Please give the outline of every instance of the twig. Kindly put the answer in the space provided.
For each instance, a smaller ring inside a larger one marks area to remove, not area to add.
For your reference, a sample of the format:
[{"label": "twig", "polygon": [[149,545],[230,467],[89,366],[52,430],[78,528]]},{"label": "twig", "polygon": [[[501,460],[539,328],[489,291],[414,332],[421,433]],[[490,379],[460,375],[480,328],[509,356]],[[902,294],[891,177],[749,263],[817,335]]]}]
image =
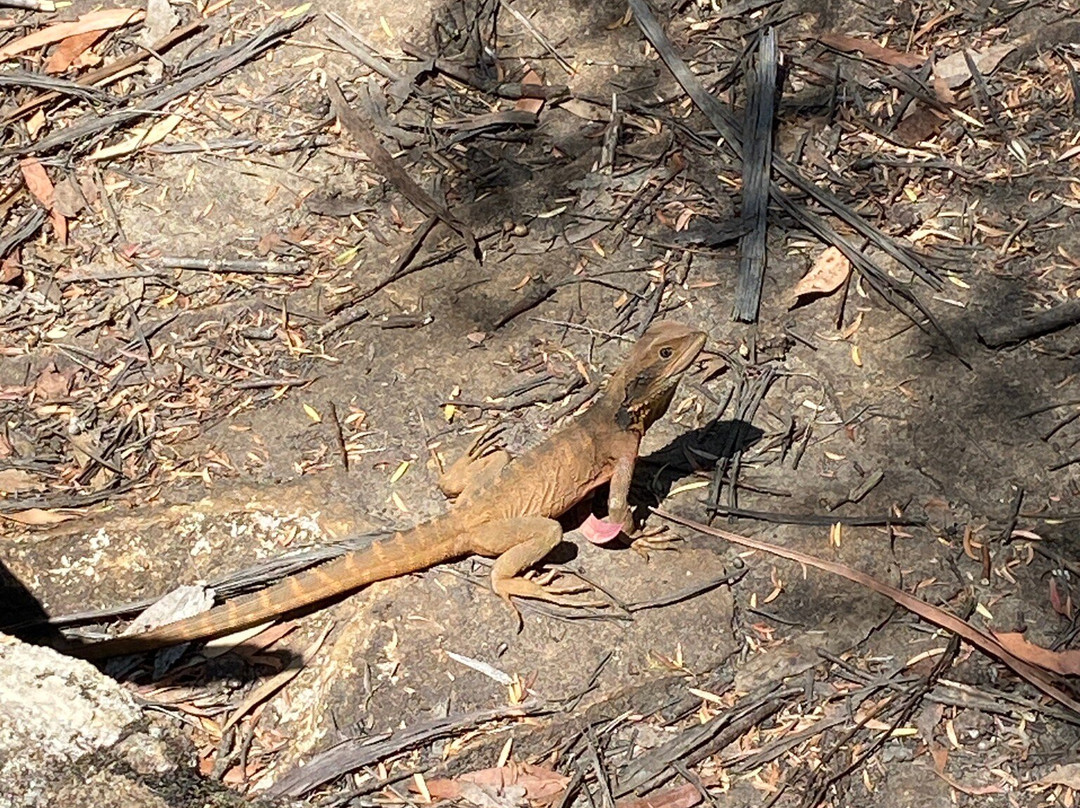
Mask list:
[{"label": "twig", "polygon": [[[783,209],[824,242],[836,246],[886,300],[923,329],[927,327],[905,309],[903,303],[914,307],[934,331],[946,341],[951,352],[963,361],[957,348],[927,308],[911,292],[892,281],[887,270],[869,257],[849,240],[839,235],[826,220],[792,198],[774,182],[770,186],[770,195]],[[675,78],[722,136],[727,147],[741,159],[743,153],[743,145],[732,113],[725,105],[708,92],[700,80],[678,55],[645,0],[629,0],[630,7],[640,28],[659,54]],[[798,190],[812,198],[935,289],[941,288],[940,278],[925,266],[913,252],[899,245],[844,204],[836,195],[805,178],[796,166],[778,154],[773,153],[773,170]]]},{"label": "twig", "polygon": [[44,208],[36,207],[19,222],[14,227],[10,228],[8,234],[0,240],[0,257],[6,256],[12,249],[35,236],[47,218],[47,213]]},{"label": "twig", "polygon": [[[889,727],[879,732],[870,744],[865,744],[858,754],[854,755],[840,771],[826,776],[827,767],[823,766],[814,772],[813,779],[819,786],[814,790],[807,789],[802,804],[807,807],[820,805],[828,791],[859,768],[889,740],[899,728],[910,719],[925,696],[933,689],[937,682],[954,663],[960,649],[960,637],[953,634],[945,651],[937,661],[931,671],[913,692],[908,693]],[[874,718],[874,710],[872,709],[863,715],[853,729],[834,742],[830,750],[821,756],[823,762],[842,749],[849,749],[856,734]]]},{"label": "twig", "polygon": [[270,260],[209,259],[182,257],[161,257],[157,262],[163,269],[175,269],[206,272],[263,275],[297,275],[303,273],[303,267],[293,264],[286,264]]},{"label": "twig", "polygon": [[[19,88],[31,88],[41,90],[46,90],[51,97],[66,95],[100,104],[106,105],[115,102],[114,98],[104,91],[94,87],[88,87],[73,81],[23,70],[12,70],[0,73],[0,87]],[[13,117],[15,113],[11,113],[6,119]]]},{"label": "twig", "polygon": [[695,765],[710,754],[729,745],[751,728],[757,726],[783,708],[785,698],[802,693],[801,689],[791,688],[769,693],[734,710],[725,710],[716,714],[705,723],[684,731],[671,740],[635,758],[624,770],[615,791],[616,796],[624,796],[634,792],[643,793],[661,786],[676,774],[671,765],[675,760],[689,766]]},{"label": "twig", "polygon": [[284,796],[299,797],[321,785],[358,768],[376,763],[398,753],[473,729],[491,721],[541,715],[548,711],[534,700],[517,706],[477,711],[432,721],[389,735],[375,741],[368,737],[348,739],[317,755],[303,766],[292,770],[267,790],[266,796],[273,798]]},{"label": "twig", "polygon": [[381,173],[415,206],[429,216],[436,216],[461,237],[476,258],[480,259],[482,254],[471,229],[455,217],[445,206],[437,202],[415,182],[398,164],[391,155],[380,143],[368,124],[357,111],[348,105],[336,81],[330,81],[326,87],[335,113],[345,129]]},{"label": "twig", "polygon": [[717,515],[756,520],[777,524],[816,526],[830,526],[834,524],[841,524],[846,526],[875,527],[888,527],[925,526],[929,521],[925,518],[893,518],[889,516],[842,516],[758,511],[719,505],[712,509]]},{"label": "twig", "polygon": [[549,101],[560,100],[569,93],[567,85],[550,85],[526,84],[519,82],[496,82],[486,81],[448,60],[434,56],[412,42],[403,41],[399,44],[403,52],[423,62],[422,68],[433,70],[443,74],[460,83],[480,91],[511,100],[526,98],[540,99]]},{"label": "twig", "polygon": [[1009,651],[991,636],[951,613],[931,605],[871,576],[843,565],[783,547],[698,523],[692,520],[653,508],[653,512],[663,518],[705,534],[837,575],[860,585],[888,598],[898,605],[912,612],[922,619],[961,637],[965,641],[1006,665],[1027,682],[1068,708],[1080,713],[1080,702],[1053,682],[1046,672]]},{"label": "twig", "polygon": [[1030,315],[1023,319],[985,325],[977,329],[981,341],[990,348],[999,348],[1013,345],[1051,333],[1080,323],[1080,300],[1071,300],[1056,306],[1048,310]]},{"label": "twig", "polygon": [[728,573],[700,584],[696,584],[684,590],[654,599],[625,605],[625,611],[632,613],[667,606],[686,601],[707,593],[723,585],[733,585],[739,583],[748,571],[744,569],[733,573]]},{"label": "twig", "polygon": [[326,16],[330,21],[351,37],[351,41],[341,39],[333,32],[329,32],[327,36],[330,41],[348,52],[372,70],[395,82],[402,80],[403,76],[392,68],[385,60],[373,53],[357,32],[340,15],[333,11],[326,11]]},{"label": "twig", "polygon": [[[744,152],[736,121],[730,109],[708,92],[702,83],[677,54],[656,18],[644,0],[629,0],[630,7],[640,28],[657,51],[668,68],[693,101],[716,128],[733,152],[742,159]],[[924,267],[919,259],[908,250],[901,247],[855,213],[832,193],[803,177],[799,169],[779,154],[773,154],[773,170],[803,193],[809,195],[921,278],[935,289],[941,288],[941,281],[936,275]],[[771,194],[778,199],[786,196],[774,182],[770,187]],[[884,270],[874,265],[875,270],[884,274]]]},{"label": "twig", "polygon": [[742,444],[751,421],[777,375],[776,370],[770,366],[758,377],[748,390],[744,385],[740,391],[734,418],[737,427],[730,432],[726,446],[718,457],[709,491],[710,512],[720,504],[720,494],[724,479],[728,479],[728,508],[737,507],[737,490],[739,469],[741,465]]},{"label": "twig", "polygon": [[709,19],[715,21],[730,19],[741,19],[754,12],[781,2],[781,0],[737,0],[737,2],[725,3],[722,7],[710,12]]},{"label": "twig", "polygon": [[598,163],[600,172],[610,174],[615,164],[617,149],[622,123],[622,115],[618,107],[618,95],[612,92],[610,114],[610,119],[605,130],[603,140],[600,157]]},{"label": "twig", "polygon": [[556,292],[557,286],[541,281],[531,284],[524,297],[503,313],[492,326],[493,330],[498,330],[518,316],[534,308],[551,297]]},{"label": "twig", "polygon": [[545,50],[549,53],[567,74],[574,75],[576,71],[557,51],[547,38],[542,34],[530,20],[517,10],[506,0],[501,0],[501,6],[507,10]]},{"label": "twig", "polygon": [[[423,231],[430,221],[432,227],[438,221],[437,217],[430,217],[420,229],[414,238],[409,247],[386,276],[364,289],[352,293],[347,297],[328,306],[327,311],[331,314],[337,314],[371,297],[393,282],[413,273],[438,264],[459,254],[464,250],[464,245],[455,246],[435,254],[415,264],[410,263],[429,231]],[[325,336],[361,318],[335,317],[320,328],[320,335]],[[503,232],[501,227],[482,232],[477,240],[482,243]]]}]

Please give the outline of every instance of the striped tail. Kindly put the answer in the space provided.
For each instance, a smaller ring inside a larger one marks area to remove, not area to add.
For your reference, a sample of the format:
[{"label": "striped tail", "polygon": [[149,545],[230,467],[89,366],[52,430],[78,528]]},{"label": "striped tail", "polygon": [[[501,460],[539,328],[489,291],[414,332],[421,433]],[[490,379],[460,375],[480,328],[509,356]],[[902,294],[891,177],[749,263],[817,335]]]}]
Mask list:
[{"label": "striped tail", "polygon": [[285,579],[266,589],[225,603],[207,612],[155,628],[140,634],[119,637],[65,650],[76,657],[96,659],[139,653],[195,640],[215,638],[251,627],[354,590],[371,583],[423,570],[435,565],[468,554],[455,532],[436,529],[436,521],[373,543],[370,547],[349,552],[333,560]]}]

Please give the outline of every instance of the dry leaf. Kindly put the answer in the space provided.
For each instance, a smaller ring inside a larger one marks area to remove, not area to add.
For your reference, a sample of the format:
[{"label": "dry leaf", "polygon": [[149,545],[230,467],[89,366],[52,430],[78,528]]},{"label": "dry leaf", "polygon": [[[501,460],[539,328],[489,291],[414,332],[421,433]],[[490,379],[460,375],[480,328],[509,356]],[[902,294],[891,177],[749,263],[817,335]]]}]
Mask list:
[{"label": "dry leaf", "polygon": [[684,785],[653,793],[643,797],[627,797],[616,801],[616,808],[692,808],[702,801],[701,791],[696,785],[690,784]]},{"label": "dry leaf", "polygon": [[73,176],[69,176],[55,185],[54,191],[53,206],[60,214],[69,219],[75,217],[85,206],[85,198],[78,182]]},{"label": "dry leaf", "polygon": [[164,595],[140,613],[122,632],[122,636],[129,636],[138,634],[165,624],[206,612],[214,605],[215,594],[213,589],[203,585],[181,585]]},{"label": "dry leaf", "polygon": [[850,261],[835,247],[829,247],[820,254],[809,271],[795,286],[792,290],[792,295],[798,304],[800,298],[809,295],[826,295],[836,291],[848,279],[851,269]]},{"label": "dry leaf", "polygon": [[26,510],[4,514],[4,517],[20,524],[31,526],[45,526],[57,524],[77,518],[77,514],[69,513],[61,513],[54,511],[37,508],[31,508]]},{"label": "dry leaf", "polygon": [[86,51],[99,41],[106,34],[105,30],[91,30],[65,38],[55,50],[51,53],[44,66],[45,72],[51,74],[63,73]]},{"label": "dry leaf", "polygon": [[140,148],[149,146],[157,143],[164,139],[182,120],[182,116],[178,114],[171,114],[157,122],[148,129],[138,129],[132,130],[132,134],[119,143],[112,146],[100,148],[90,155],[88,159],[95,160],[110,159],[133,152]]},{"label": "dry leaf", "polygon": [[180,18],[173,8],[170,0],[147,0],[146,5],[147,15],[143,28],[137,41],[144,46],[153,46],[154,43],[163,38],[179,24]]},{"label": "dry leaf", "polygon": [[0,264],[0,283],[7,284],[19,279],[22,275],[22,270],[20,260],[21,252],[17,249],[5,256]]},{"label": "dry leaf", "polygon": [[1066,764],[1059,764],[1049,773],[1038,780],[1037,783],[1041,785],[1061,785],[1076,791],[1080,791],[1080,763],[1070,763]]},{"label": "dry leaf", "polygon": [[111,29],[141,21],[146,14],[140,9],[104,9],[80,16],[78,20],[58,23],[20,38],[0,48],[0,60],[4,59],[90,31]]},{"label": "dry leaf", "polygon": [[41,130],[45,127],[47,120],[43,110],[38,109],[26,122],[27,131],[30,136],[35,138]]},{"label": "dry leaf", "polygon": [[602,105],[576,98],[572,98],[558,105],[560,109],[586,121],[599,122],[606,122],[610,120],[610,109]]},{"label": "dry leaf", "polygon": [[20,161],[20,169],[23,175],[27,188],[37,201],[47,209],[52,209],[54,198],[54,186],[45,170],[38,160],[31,156]]},{"label": "dry leaf", "polygon": [[927,57],[902,52],[879,45],[872,40],[831,33],[827,33],[817,37],[820,41],[828,46],[844,52],[858,51],[870,58],[888,65],[899,66],[913,69],[919,67],[925,62]]},{"label": "dry leaf", "polygon": [[1056,578],[1052,577],[1049,580],[1049,595],[1051,606],[1055,612],[1069,619],[1072,619],[1072,604],[1071,597],[1068,593],[1062,594],[1058,586]]},{"label": "dry leaf", "polygon": [[54,401],[67,398],[70,392],[72,383],[71,375],[57,371],[54,364],[50,364],[50,366],[40,373],[34,385],[33,392],[35,396],[43,401]]},{"label": "dry leaf", "polygon": [[480,770],[464,774],[454,779],[426,780],[427,787],[433,798],[451,800],[462,796],[463,784],[492,787],[500,790],[513,786],[523,789],[525,798],[530,801],[549,801],[554,797],[561,795],[569,781],[567,777],[544,767],[523,763],[512,763],[505,766]]},{"label": "dry leaf", "polygon": [[[535,114],[539,113],[544,104],[544,100],[536,98],[522,98],[517,100],[514,106],[514,109],[529,112]],[[522,80],[522,85],[528,85],[541,86],[543,82],[535,71],[530,69]]]},{"label": "dry leaf", "polygon": [[49,211],[50,220],[58,240],[63,243],[67,243],[67,220],[55,207],[55,188],[44,168],[35,158],[29,157],[20,161],[20,168],[28,189],[38,202]]},{"label": "dry leaf", "polygon": [[992,632],[995,639],[1008,651],[1015,656],[1035,666],[1063,675],[1080,675],[1080,650],[1055,651],[1041,647],[1027,640],[1022,633],[1015,632]]},{"label": "dry leaf", "polygon": [[[941,81],[950,90],[959,87],[971,79],[971,73],[968,67],[963,51],[959,51],[935,62],[933,74],[935,81]],[[1017,47],[1012,42],[992,46],[981,51],[969,51],[972,60],[979,71],[985,76],[993,72],[1004,58]]]},{"label": "dry leaf", "polygon": [[34,475],[24,470],[18,469],[5,469],[0,472],[0,493],[14,493],[40,487],[40,480]]}]

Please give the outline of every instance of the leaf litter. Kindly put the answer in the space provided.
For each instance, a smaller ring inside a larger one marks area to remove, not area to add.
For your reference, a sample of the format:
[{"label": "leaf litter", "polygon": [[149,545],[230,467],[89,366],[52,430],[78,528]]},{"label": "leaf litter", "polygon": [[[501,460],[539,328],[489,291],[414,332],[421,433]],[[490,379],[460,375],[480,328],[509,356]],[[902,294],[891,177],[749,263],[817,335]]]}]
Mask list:
[{"label": "leaf litter", "polygon": [[[4,456],[35,462],[3,469],[3,518],[36,528],[79,518],[89,507],[136,497],[167,481],[232,473],[227,457],[178,458],[175,450],[231,414],[271,403],[309,385],[328,356],[321,338],[361,323],[360,303],[426,264],[533,234],[502,223],[474,233],[433,193],[418,198],[423,211],[455,228],[462,244],[424,245],[427,233],[403,207],[388,221],[417,247],[375,280],[356,278],[355,244],[325,221],[265,235],[224,257],[166,255],[154,242],[128,243],[114,216],[104,252],[87,247],[82,232],[93,212],[109,222],[108,205],[150,199],[130,171],[187,148],[208,154],[279,155],[342,145],[342,139],[296,126],[247,138],[243,124],[253,99],[199,93],[306,27],[305,9],[297,7],[257,25],[238,15],[219,49],[197,43],[219,72],[186,68],[178,90],[146,83],[123,33],[138,31],[142,12],[110,8],[52,25],[36,20],[0,44],[0,55],[43,70],[22,86],[7,119],[28,122],[7,146],[22,158],[4,169],[17,194],[4,200],[4,355],[36,360],[26,378],[5,380],[0,395],[7,424]],[[895,250],[889,270],[931,285],[941,265],[967,279],[972,246],[1008,257],[1031,252],[1036,216],[1020,224],[989,210],[973,217],[935,202],[956,178],[989,181],[1034,170],[1043,151],[1061,156],[1075,152],[1075,131],[1031,129],[1033,110],[1059,100],[1043,87],[1045,74],[1076,93],[1075,56],[1067,43],[1035,63],[1027,40],[958,9],[918,20],[912,29],[825,32],[815,40],[843,57],[783,42],[797,85],[817,91],[840,83],[860,100],[827,108],[845,147],[838,152],[813,136],[804,141],[806,171],[843,198],[838,209],[855,210],[863,237],[876,209],[889,237],[871,250]],[[908,700],[920,698],[959,714],[965,702],[1002,722],[1030,713],[1064,721],[1051,707],[1008,690],[965,686],[931,670],[917,688],[856,652],[813,660],[811,683],[794,688],[788,675],[762,680],[761,690],[738,692],[708,671],[682,697],[684,710],[674,722],[659,719],[659,697],[642,691],[631,715],[610,715],[595,738],[579,727],[552,764],[518,763],[424,781],[432,797],[454,792],[478,805],[543,804],[578,789],[623,808],[690,806],[734,787],[781,795],[798,781],[811,796],[817,772],[839,766],[838,726],[852,745],[885,743],[913,730]],[[541,207],[531,225],[562,221],[595,262],[582,265],[590,282],[605,282],[593,269],[625,240],[670,250],[718,251],[741,235],[721,232],[723,190],[739,186],[738,166],[726,157],[699,173],[694,160],[714,145],[681,122],[690,107],[666,111],[651,99],[622,99],[612,115],[611,99],[593,95],[569,103],[634,159],[570,188],[580,196]],[[448,160],[474,144],[525,143],[567,88],[554,82],[577,72],[554,39],[510,12],[541,55],[510,72],[455,85],[454,60],[425,62],[418,74],[392,50],[369,51],[366,77],[381,83],[361,121],[387,143],[400,132]],[[265,690],[244,701],[184,690],[183,707],[216,742],[241,727],[256,749],[271,755],[285,741],[260,721]],[[618,292],[606,330],[619,331],[673,303],[672,282],[661,272]],[[695,70],[736,57],[735,39],[715,33],[731,16],[701,7],[683,31]],[[348,319],[329,325],[285,305],[290,296],[312,285],[327,256],[347,256],[326,297]],[[833,295],[846,283],[853,257],[830,246],[791,294]],[[1074,676],[1074,655],[1001,634],[1017,659]],[[376,779],[389,781],[417,760],[416,743],[384,746]],[[508,713],[457,724],[452,732],[481,739],[530,720]],[[813,440],[813,430],[793,420],[776,434],[776,451],[793,458]],[[862,164],[873,166],[899,192],[882,203],[853,184]],[[237,758],[220,775],[242,789],[257,780],[266,763]],[[963,794],[991,794],[998,784],[977,785],[948,774],[949,755],[934,754],[935,771]],[[1028,785],[1076,789],[1075,773],[1061,767]],[[917,293],[884,285],[873,293],[920,312]],[[768,624],[758,621],[746,641],[764,652],[779,642]],[[865,312],[847,318],[841,305],[837,332],[850,338]],[[767,3],[755,3],[742,24],[775,19]],[[346,215],[377,228],[362,197]],[[790,582],[775,576],[761,606],[781,597]],[[383,170],[360,169],[359,184],[378,188]],[[216,747],[202,747],[207,774],[220,770]],[[188,28],[178,20],[152,34],[159,42]],[[730,361],[754,369],[756,343]],[[325,409],[303,403],[312,424],[323,425]],[[1078,192],[1065,183],[1060,205],[1075,208]],[[622,792],[628,781],[647,783],[647,796]],[[807,229],[827,235],[812,210],[804,214]],[[1067,614],[1068,594],[1053,590],[1054,608]],[[849,138],[861,115],[876,128]],[[754,412],[746,384],[737,400],[747,414]],[[657,654],[685,677],[680,656]],[[361,104],[350,87],[334,103]],[[947,715],[933,728],[956,737]],[[362,433],[346,420],[343,444]],[[197,28],[156,49],[165,54]],[[231,719],[217,721],[214,712],[239,707]],[[992,140],[999,129],[1009,133],[1002,150]],[[853,345],[852,363],[862,370],[866,360]],[[43,344],[62,359],[41,362]],[[945,649],[945,658],[961,667],[959,651]],[[677,289],[688,277],[668,266]],[[555,401],[567,389],[549,379]],[[504,325],[529,310],[510,308]],[[691,280],[705,293],[716,280]],[[126,104],[134,90],[149,102]],[[922,73],[929,54],[944,54]],[[841,466],[846,454],[823,458]],[[1059,227],[1059,209],[1045,221]]]}]

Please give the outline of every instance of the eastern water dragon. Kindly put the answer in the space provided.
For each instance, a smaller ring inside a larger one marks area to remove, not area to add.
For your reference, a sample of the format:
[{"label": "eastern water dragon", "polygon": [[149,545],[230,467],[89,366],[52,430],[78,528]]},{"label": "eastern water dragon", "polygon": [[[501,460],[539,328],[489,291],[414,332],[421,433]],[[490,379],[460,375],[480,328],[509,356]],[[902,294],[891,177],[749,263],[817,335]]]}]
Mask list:
[{"label": "eastern water dragon", "polygon": [[571,423],[516,459],[482,442],[448,470],[440,487],[457,500],[445,514],[285,579],[261,591],[220,605],[210,611],[137,634],[117,637],[67,650],[79,656],[92,659],[143,652],[179,643],[222,636],[322,602],[372,583],[427,569],[437,564],[472,555],[495,557],[490,576],[493,590],[510,604],[512,596],[562,601],[558,594],[521,575],[560,543],[564,532],[556,519],[604,483],[610,483],[607,522],[631,530],[632,520],[627,495],[642,435],[669,407],[679,379],[698,356],[707,338],[704,333],[673,322],[656,322],[645,331],[592,407]]}]

